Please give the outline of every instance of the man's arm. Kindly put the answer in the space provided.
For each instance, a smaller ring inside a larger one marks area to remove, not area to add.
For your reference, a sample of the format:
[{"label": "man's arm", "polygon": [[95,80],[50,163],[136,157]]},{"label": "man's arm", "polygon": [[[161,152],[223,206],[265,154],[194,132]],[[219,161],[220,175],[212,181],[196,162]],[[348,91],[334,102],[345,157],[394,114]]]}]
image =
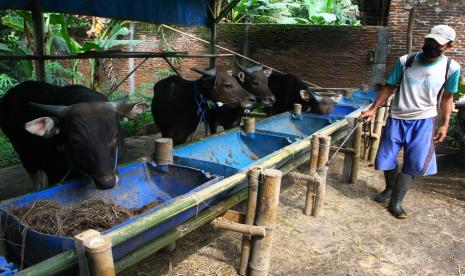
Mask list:
[{"label": "man's arm", "polygon": [[371,105],[369,109],[361,113],[361,114],[358,119],[364,119],[366,118],[369,122],[374,116],[379,106],[383,105],[390,96],[392,93],[396,88],[396,86],[387,84],[382,89],[379,93],[373,104]]},{"label": "man's arm", "polygon": [[441,125],[438,129],[434,138],[434,143],[439,143],[443,142],[446,136],[448,131],[450,118],[453,105],[453,93],[444,92],[442,99],[440,103],[440,111],[442,120],[442,124]]}]

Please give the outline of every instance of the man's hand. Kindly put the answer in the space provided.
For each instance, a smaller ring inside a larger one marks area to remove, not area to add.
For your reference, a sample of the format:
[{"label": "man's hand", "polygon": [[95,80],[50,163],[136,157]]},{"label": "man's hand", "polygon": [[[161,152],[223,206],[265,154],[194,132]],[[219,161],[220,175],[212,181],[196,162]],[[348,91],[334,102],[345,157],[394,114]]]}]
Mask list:
[{"label": "man's hand", "polygon": [[439,127],[434,138],[434,143],[442,143],[446,137],[448,129],[448,125],[444,125],[440,127]]},{"label": "man's hand", "polygon": [[362,112],[360,116],[359,117],[360,120],[362,120],[366,119],[367,121],[371,121],[375,115],[376,113],[376,108],[371,108],[367,110]]}]

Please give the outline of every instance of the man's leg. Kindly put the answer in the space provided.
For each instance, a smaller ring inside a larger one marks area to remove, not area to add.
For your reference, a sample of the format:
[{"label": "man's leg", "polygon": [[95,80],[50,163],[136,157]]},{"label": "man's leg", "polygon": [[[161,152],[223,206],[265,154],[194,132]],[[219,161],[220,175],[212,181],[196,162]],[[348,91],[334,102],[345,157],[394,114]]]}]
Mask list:
[{"label": "man's leg", "polygon": [[407,192],[415,176],[429,175],[436,173],[436,163],[433,138],[434,132],[434,119],[429,119],[403,121],[405,137],[404,159],[402,171],[398,176],[388,207],[388,209],[394,217],[401,219],[404,219],[408,216],[401,206],[401,203]]},{"label": "man's leg", "polygon": [[397,166],[393,169],[384,171],[384,175],[385,179],[386,187],[383,191],[376,196],[375,201],[382,203],[386,201],[391,195],[398,175],[398,166]]},{"label": "man's leg", "polygon": [[374,200],[378,202],[383,202],[390,197],[397,178],[398,171],[397,158],[398,155],[403,143],[402,132],[400,128],[402,123],[397,119],[389,118],[384,129],[381,140],[376,159],[375,166],[376,170],[383,170],[385,178],[386,183],[386,187]]},{"label": "man's leg", "polygon": [[388,209],[393,216],[400,219],[404,219],[408,217],[406,213],[401,206],[401,203],[407,192],[414,177],[410,175],[403,173],[398,173],[397,180],[393,188],[392,195],[390,201],[388,205]]}]

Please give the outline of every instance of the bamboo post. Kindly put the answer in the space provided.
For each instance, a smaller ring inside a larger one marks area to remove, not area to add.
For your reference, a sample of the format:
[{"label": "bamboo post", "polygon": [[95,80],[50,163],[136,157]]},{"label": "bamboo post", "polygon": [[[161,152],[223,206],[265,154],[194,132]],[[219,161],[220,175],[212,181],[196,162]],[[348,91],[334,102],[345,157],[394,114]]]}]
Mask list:
[{"label": "bamboo post", "polygon": [[304,211],[303,210],[304,215],[309,216],[310,216],[314,207],[314,204],[315,188],[316,179],[319,175],[315,172],[310,175],[310,179],[307,179],[307,189],[305,202]]},{"label": "bamboo post", "polygon": [[[248,225],[252,225],[254,221],[255,217],[256,210],[257,196],[261,168],[255,167],[248,171],[248,193],[249,191],[246,216],[244,224]],[[239,271],[238,271],[240,275],[246,275],[248,263],[250,255],[251,236],[247,235],[243,235],[242,243],[241,258],[240,262]]]},{"label": "bamboo post", "polygon": [[[157,165],[168,165],[173,163],[173,155],[172,150],[173,146],[173,142],[171,138],[159,138],[155,140],[155,151],[154,160]],[[163,249],[165,253],[171,253],[175,251],[176,249],[176,242],[174,241]]]},{"label": "bamboo post", "polygon": [[277,214],[279,199],[282,171],[272,169],[268,169],[263,172],[264,180],[264,185],[259,185],[257,208],[255,224],[266,228],[266,236],[262,237],[252,236],[252,247],[249,265],[249,275],[253,276],[266,275],[268,274],[272,245],[273,233],[273,229]]},{"label": "bamboo post", "polygon": [[318,160],[318,169],[319,177],[316,178],[315,187],[315,199],[313,211],[311,215],[315,217],[319,217],[322,215],[325,197],[326,179],[326,175],[328,170],[328,166],[326,165],[327,161],[328,163],[331,140],[331,136],[322,136],[320,139],[321,146],[322,145]]},{"label": "bamboo post", "polygon": [[111,240],[108,236],[97,235],[84,240],[84,245],[91,275],[96,276],[112,276],[116,275],[115,270],[112,254],[112,245]]},{"label": "bamboo post", "polygon": [[253,117],[247,117],[249,118],[245,118],[244,125],[244,132],[248,133],[247,134],[251,133],[255,133],[255,118]]},{"label": "bamboo post", "polygon": [[385,107],[380,107],[382,108],[379,108],[376,114],[376,117],[374,125],[373,133],[375,136],[372,140],[371,148],[369,154],[369,161],[370,165],[373,165],[376,157],[377,152],[379,147],[381,134],[382,130],[384,115],[385,111]]},{"label": "bamboo post", "polygon": [[171,138],[160,138],[155,140],[155,152],[154,159],[155,163],[159,165],[163,165],[172,164],[173,162],[172,147],[173,149],[173,142]]},{"label": "bamboo post", "polygon": [[[344,156],[344,161],[343,168],[342,181],[346,183],[347,182],[349,182],[350,178],[351,169],[353,162],[353,154],[345,151]],[[355,123],[355,118],[350,118],[349,121],[349,131],[353,129],[355,127],[356,121]],[[347,141],[347,145],[352,145],[354,140],[353,136],[350,136]]]},{"label": "bamboo post", "polygon": [[318,135],[313,135],[312,140],[312,144],[310,162],[310,166],[309,173],[311,174],[316,172],[318,163],[318,159],[320,143],[319,144],[320,138]]},{"label": "bamboo post", "polygon": [[358,125],[356,129],[354,134],[353,147],[355,151],[353,155],[350,176],[350,183],[356,183],[358,176],[359,164],[361,147],[362,129],[362,125]]},{"label": "bamboo post", "polygon": [[294,103],[293,107],[293,111],[294,115],[299,116],[301,115],[302,111],[302,105],[297,103]]},{"label": "bamboo post", "polygon": [[[216,54],[216,47],[215,47],[217,40],[217,26],[216,22],[212,21],[210,25],[210,45],[209,50],[210,54]],[[214,68],[216,65],[216,58],[211,56],[209,64],[209,68]],[[212,1],[214,2],[213,8],[214,10],[213,12],[216,16],[217,11],[215,10],[217,5],[216,6],[216,2],[217,0]]]},{"label": "bamboo post", "polygon": [[75,236],[74,235],[74,240],[76,249],[77,259],[78,257],[79,275],[82,276],[88,276],[90,275],[89,266],[86,256],[84,242],[85,240],[96,236],[100,236],[100,234],[97,230],[89,229]]}]

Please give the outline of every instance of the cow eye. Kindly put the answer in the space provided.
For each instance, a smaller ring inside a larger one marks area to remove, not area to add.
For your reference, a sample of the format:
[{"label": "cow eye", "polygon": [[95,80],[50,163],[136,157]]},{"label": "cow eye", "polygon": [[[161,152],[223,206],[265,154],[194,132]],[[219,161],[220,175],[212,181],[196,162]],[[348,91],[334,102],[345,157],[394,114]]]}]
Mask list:
[{"label": "cow eye", "polygon": [[253,85],[258,86],[259,86],[259,82],[257,81],[253,81]]},{"label": "cow eye", "polygon": [[225,83],[225,88],[231,89],[232,87],[233,89],[233,85],[229,83],[227,83],[226,85]]},{"label": "cow eye", "polygon": [[70,142],[72,146],[76,146],[79,145],[79,139],[76,137],[71,137]]}]

